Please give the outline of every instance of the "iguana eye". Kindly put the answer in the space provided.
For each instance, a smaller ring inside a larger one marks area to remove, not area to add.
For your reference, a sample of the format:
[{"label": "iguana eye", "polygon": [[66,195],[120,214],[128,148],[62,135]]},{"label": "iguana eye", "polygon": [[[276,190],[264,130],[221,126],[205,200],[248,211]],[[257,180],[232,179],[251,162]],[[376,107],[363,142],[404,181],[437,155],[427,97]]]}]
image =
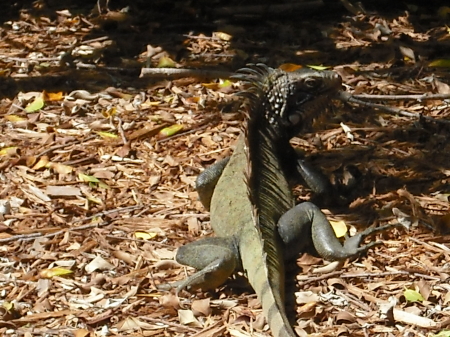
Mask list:
[{"label": "iguana eye", "polygon": [[315,88],[320,85],[320,83],[319,79],[315,78],[306,78],[304,81],[304,85],[308,88],[313,89],[311,88]]}]

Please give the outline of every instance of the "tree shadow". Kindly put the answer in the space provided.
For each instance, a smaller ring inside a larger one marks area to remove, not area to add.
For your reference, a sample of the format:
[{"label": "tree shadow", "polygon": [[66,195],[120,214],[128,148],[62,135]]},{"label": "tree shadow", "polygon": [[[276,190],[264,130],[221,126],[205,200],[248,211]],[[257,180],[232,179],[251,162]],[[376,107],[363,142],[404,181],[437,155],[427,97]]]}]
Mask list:
[{"label": "tree shadow", "polygon": [[[327,1],[322,7],[276,13],[271,10],[272,2],[259,2],[248,0],[244,2],[218,0],[212,3],[201,0],[191,2],[160,0],[150,2],[141,0],[132,3],[124,0],[110,1],[109,13],[103,8],[93,14],[98,8],[95,1],[48,1],[40,7],[30,1],[19,1],[2,13],[3,22],[19,19],[19,9],[22,19],[36,22],[45,17],[57,21],[62,15],[57,12],[67,9],[75,16],[81,13],[91,25],[86,25],[82,35],[77,36],[76,46],[86,41],[107,38],[113,47],[99,50],[98,56],[86,61],[77,57],[61,61],[57,67],[49,68],[46,73],[30,70],[30,77],[0,78],[0,97],[12,97],[20,91],[41,90],[73,90],[77,89],[100,90],[110,86],[143,88],[155,80],[137,78],[143,64],[138,62],[123,63],[123,59],[132,60],[143,54],[148,46],[159,47],[170,55],[172,59],[186,67],[214,69],[233,71],[250,62],[263,62],[273,67],[283,63],[336,65],[356,62],[362,64],[391,62],[393,66],[404,66],[405,62],[399,48],[405,46],[417,52],[417,57],[435,58],[445,55],[449,43],[439,40],[441,33],[431,36],[429,41],[418,42],[406,34],[396,38],[368,36],[370,41],[360,46],[344,48],[339,46],[336,37],[340,31],[353,30],[351,34],[366,33],[376,28],[370,17],[353,17],[336,1]],[[203,34],[207,38],[217,31],[232,35],[227,55],[216,56],[212,54],[194,53],[186,42],[189,36],[197,37]],[[381,5],[376,5],[375,9],[382,12],[379,16],[387,18],[397,17],[405,12],[405,5],[396,2],[385,14]],[[425,25],[421,15],[409,15],[410,23],[420,31],[429,29],[429,20]],[[238,9],[256,4],[263,9],[256,13],[232,14]],[[91,69],[77,69],[76,65],[79,61],[92,65]],[[439,4],[433,3],[427,11],[435,14]],[[128,11],[122,16],[117,13],[128,5]],[[155,66],[155,61],[150,60],[145,66]],[[30,49],[25,44],[22,49]]]}]

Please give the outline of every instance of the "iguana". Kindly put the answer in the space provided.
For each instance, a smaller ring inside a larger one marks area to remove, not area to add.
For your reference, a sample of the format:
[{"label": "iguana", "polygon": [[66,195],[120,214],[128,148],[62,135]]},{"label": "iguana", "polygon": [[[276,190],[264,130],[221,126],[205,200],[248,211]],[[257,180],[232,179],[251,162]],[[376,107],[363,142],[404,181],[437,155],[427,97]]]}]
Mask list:
[{"label": "iguana", "polygon": [[175,259],[182,264],[197,268],[197,272],[177,284],[177,292],[186,288],[213,289],[223,284],[232,273],[239,270],[244,271],[259,299],[273,335],[277,337],[292,337],[296,336],[286,316],[284,304],[284,261],[313,246],[320,256],[328,260],[341,260],[354,257],[377,244],[373,242],[360,247],[361,241],[368,235],[386,228],[369,229],[350,238],[342,245],[336,237],[330,224],[319,208],[310,202],[305,202],[295,206],[288,178],[296,169],[302,171],[301,163],[297,163],[294,150],[288,141],[302,128],[302,124],[319,113],[342,88],[340,75],[332,71],[317,71],[306,69],[289,72],[260,65],[242,69],[235,77],[248,83],[251,87],[244,92],[248,102],[248,116],[247,127],[239,139],[231,158],[218,162],[200,174],[196,183],[200,199],[210,213],[211,224],[216,236],[202,239],[180,247]]}]

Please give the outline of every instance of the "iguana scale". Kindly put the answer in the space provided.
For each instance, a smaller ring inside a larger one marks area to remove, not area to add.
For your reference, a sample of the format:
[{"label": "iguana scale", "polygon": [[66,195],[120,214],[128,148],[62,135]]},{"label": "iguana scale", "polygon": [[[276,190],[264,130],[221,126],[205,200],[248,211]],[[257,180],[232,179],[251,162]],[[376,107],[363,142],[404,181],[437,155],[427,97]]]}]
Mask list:
[{"label": "iguana scale", "polygon": [[326,104],[341,90],[341,77],[334,72],[303,69],[293,72],[287,72],[262,65],[258,65],[240,71],[236,77],[248,83],[250,87],[244,94],[248,100],[248,118],[246,130],[240,137],[231,158],[216,163],[199,175],[196,183],[201,201],[210,212],[211,224],[216,236],[195,241],[179,248],[175,259],[180,263],[194,267],[199,270],[177,285],[177,291],[186,288],[214,289],[224,283],[234,271],[243,270],[262,304],[264,314],[274,337],[292,337],[296,336],[286,316],[284,300],[284,260],[294,257],[300,252],[311,246],[326,260],[341,260],[356,256],[379,243],[373,242],[359,248],[361,240],[366,236],[381,229],[367,230],[347,240],[343,247],[337,239],[331,226],[318,207],[308,201],[295,206],[288,179],[293,170],[302,170],[295,157],[285,158],[295,153],[288,141],[301,129],[303,124],[321,112]]}]

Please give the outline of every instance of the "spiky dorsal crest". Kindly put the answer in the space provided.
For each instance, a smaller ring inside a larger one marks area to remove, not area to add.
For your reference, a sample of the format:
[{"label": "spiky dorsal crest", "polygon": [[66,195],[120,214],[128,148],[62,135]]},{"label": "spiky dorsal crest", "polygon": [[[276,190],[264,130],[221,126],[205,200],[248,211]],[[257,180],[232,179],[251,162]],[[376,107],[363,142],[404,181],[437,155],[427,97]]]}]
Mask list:
[{"label": "spiky dorsal crest", "polygon": [[268,247],[268,256],[272,256],[269,251],[276,250],[274,241],[277,222],[282,213],[292,206],[292,196],[280,164],[277,146],[278,132],[277,123],[272,123],[271,114],[278,113],[283,107],[279,104],[287,101],[285,96],[287,85],[286,72],[277,69],[273,69],[262,64],[242,69],[234,78],[244,81],[248,86],[247,90],[238,94],[247,98],[247,124],[244,130],[247,160],[246,181],[250,201],[254,208],[254,213],[255,224],[258,228],[263,239]]}]

